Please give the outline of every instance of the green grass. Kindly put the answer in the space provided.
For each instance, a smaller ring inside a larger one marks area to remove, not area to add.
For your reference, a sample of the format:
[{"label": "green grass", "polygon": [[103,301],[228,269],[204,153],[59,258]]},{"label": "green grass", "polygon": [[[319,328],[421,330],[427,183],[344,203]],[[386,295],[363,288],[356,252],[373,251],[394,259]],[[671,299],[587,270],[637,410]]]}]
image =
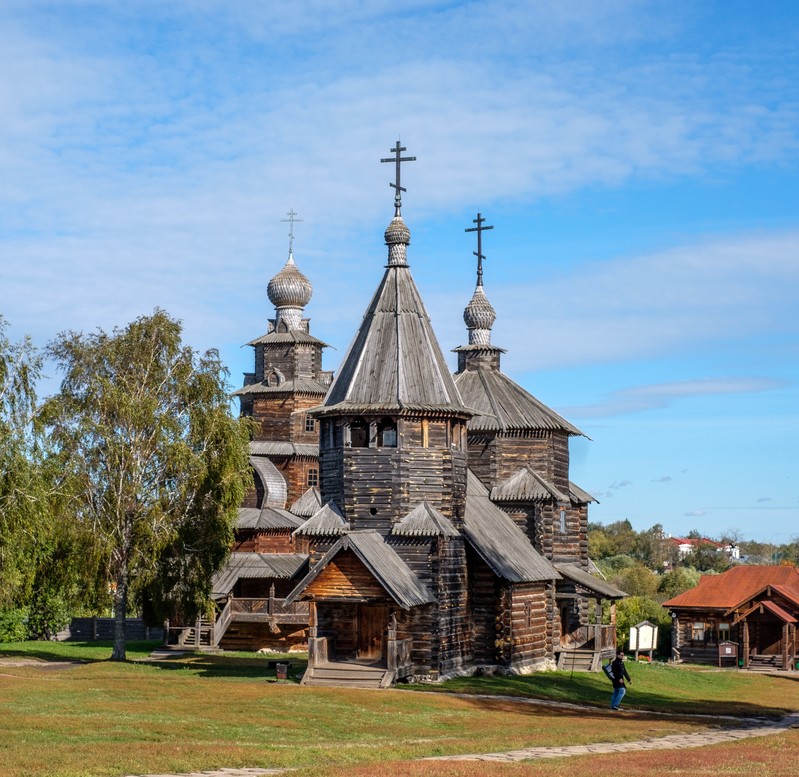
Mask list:
[{"label": "green grass", "polygon": [[[546,673],[524,677],[469,678],[423,688],[467,692],[466,699],[443,693],[300,688],[296,683],[275,683],[268,663],[279,657],[250,654],[190,655],[155,663],[142,660],[157,643],[131,643],[128,663],[111,662],[109,643],[25,643],[0,646],[0,775],[6,777],[109,777],[131,774],[188,772],[235,766],[294,767],[319,775],[329,768],[393,773],[390,764],[434,755],[511,750],[523,747],[633,740],[691,731],[706,725],[690,719],[641,713],[611,717],[606,708],[610,687],[603,675]],[[713,703],[717,713],[773,713],[780,709],[799,709],[799,683],[792,679],[634,665],[630,705],[680,713],[701,711]],[[596,705],[594,709],[565,710],[478,697],[485,693],[559,699]],[[21,658],[38,658],[42,664],[11,666]],[[288,659],[301,671],[304,657],[291,654]]]},{"label": "green grass", "polygon": [[[626,662],[632,681],[624,701],[626,707],[679,714],[778,716],[787,711],[799,709],[799,672],[780,676],[769,676],[697,666],[677,666],[661,663],[644,663]],[[558,671],[543,672],[525,676],[502,676],[457,678],[435,686],[407,686],[417,690],[448,692],[510,695],[603,706],[608,704],[612,686],[603,673],[573,673]]]}]

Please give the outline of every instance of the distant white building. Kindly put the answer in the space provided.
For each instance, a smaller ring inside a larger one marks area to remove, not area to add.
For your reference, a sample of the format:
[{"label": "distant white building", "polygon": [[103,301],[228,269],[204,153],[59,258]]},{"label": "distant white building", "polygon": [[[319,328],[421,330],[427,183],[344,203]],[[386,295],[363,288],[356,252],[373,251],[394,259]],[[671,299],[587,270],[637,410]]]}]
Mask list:
[{"label": "distant white building", "polygon": [[740,557],[740,550],[737,545],[721,543],[707,538],[691,538],[669,537],[667,539],[677,550],[681,560],[697,549],[701,546],[710,547],[721,553],[725,553],[731,560],[738,560]]}]

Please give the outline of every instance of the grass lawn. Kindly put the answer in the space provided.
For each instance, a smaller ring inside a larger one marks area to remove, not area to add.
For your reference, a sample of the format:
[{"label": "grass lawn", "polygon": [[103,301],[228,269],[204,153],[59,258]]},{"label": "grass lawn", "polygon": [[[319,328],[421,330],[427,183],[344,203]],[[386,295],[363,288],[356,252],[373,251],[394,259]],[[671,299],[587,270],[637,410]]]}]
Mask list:
[{"label": "grass lawn", "polygon": [[[380,775],[397,774],[496,775],[488,764],[403,764],[423,756],[517,749],[523,747],[634,740],[696,730],[701,724],[689,719],[640,714],[611,717],[605,708],[610,687],[604,676],[554,673],[515,678],[478,678],[448,682],[443,688],[462,692],[535,696],[598,704],[596,710],[574,711],[515,704],[500,699],[460,698],[450,694],[301,688],[294,683],[269,683],[268,657],[249,654],[192,655],[157,663],[142,662],[155,643],[130,643],[128,664],[110,663],[110,644],[28,643],[0,645],[0,774],[4,777],[66,777],[198,771],[226,766],[298,767],[303,774]],[[630,706],[673,711],[760,714],[799,708],[799,682],[790,678],[755,677],[634,664]],[[502,774],[561,774],[578,766],[578,758],[555,763],[503,765]],[[628,755],[592,757],[590,769],[594,775],[615,773]],[[772,741],[784,739],[797,752],[796,731],[751,745],[768,751]],[[302,657],[291,656],[292,664],[302,670]],[[594,767],[606,759],[610,764],[604,772]],[[748,746],[744,742],[712,750]],[[675,751],[687,759],[695,751]],[[655,774],[633,767],[637,775]],[[662,754],[642,754],[660,761]],[[741,755],[728,757],[732,766]],[[760,774],[782,774],[768,769]]]}]

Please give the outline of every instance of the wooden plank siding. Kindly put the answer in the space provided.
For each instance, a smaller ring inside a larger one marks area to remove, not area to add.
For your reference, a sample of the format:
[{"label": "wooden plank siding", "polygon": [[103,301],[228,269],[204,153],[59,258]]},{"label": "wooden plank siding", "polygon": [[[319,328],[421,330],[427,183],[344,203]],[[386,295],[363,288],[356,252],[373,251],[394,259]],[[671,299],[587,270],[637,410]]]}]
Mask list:
[{"label": "wooden plank siding", "polygon": [[308,586],[305,593],[306,598],[326,600],[350,600],[354,602],[381,602],[388,603],[392,600],[367,568],[351,550],[346,550],[339,553]]}]

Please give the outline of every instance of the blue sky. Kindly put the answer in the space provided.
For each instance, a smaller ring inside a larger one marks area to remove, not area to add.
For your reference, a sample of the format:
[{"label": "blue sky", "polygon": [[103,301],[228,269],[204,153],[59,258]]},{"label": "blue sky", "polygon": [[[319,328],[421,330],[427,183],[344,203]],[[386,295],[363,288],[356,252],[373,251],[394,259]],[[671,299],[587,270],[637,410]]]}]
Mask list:
[{"label": "blue sky", "polygon": [[495,227],[484,239],[486,293],[499,314],[492,341],[508,349],[502,365],[507,373],[589,435],[572,443],[572,479],[599,498],[591,517],[604,523],[628,517],[639,530],[660,522],[674,535],[696,528],[713,537],[735,528],[749,538],[784,542],[799,534],[799,63],[799,5],[793,2],[490,2],[309,2],[3,0],[0,13],[0,309],[17,337],[29,332],[40,345],[64,329],[111,328],[160,306],[184,321],[186,338],[197,348],[219,347],[236,387],[252,356],[241,344],[264,332],[272,312],[264,288],[287,258],[287,210],[299,211],[294,257],[316,289],[308,309],[314,333],[332,345],[324,366],[336,369],[383,270],[383,230],[392,216],[391,166],[378,164],[398,137],[418,159],[403,172],[403,214],[412,232],[409,260],[445,352],[467,340],[461,314],[474,288],[473,237],[463,234],[479,209]]}]

